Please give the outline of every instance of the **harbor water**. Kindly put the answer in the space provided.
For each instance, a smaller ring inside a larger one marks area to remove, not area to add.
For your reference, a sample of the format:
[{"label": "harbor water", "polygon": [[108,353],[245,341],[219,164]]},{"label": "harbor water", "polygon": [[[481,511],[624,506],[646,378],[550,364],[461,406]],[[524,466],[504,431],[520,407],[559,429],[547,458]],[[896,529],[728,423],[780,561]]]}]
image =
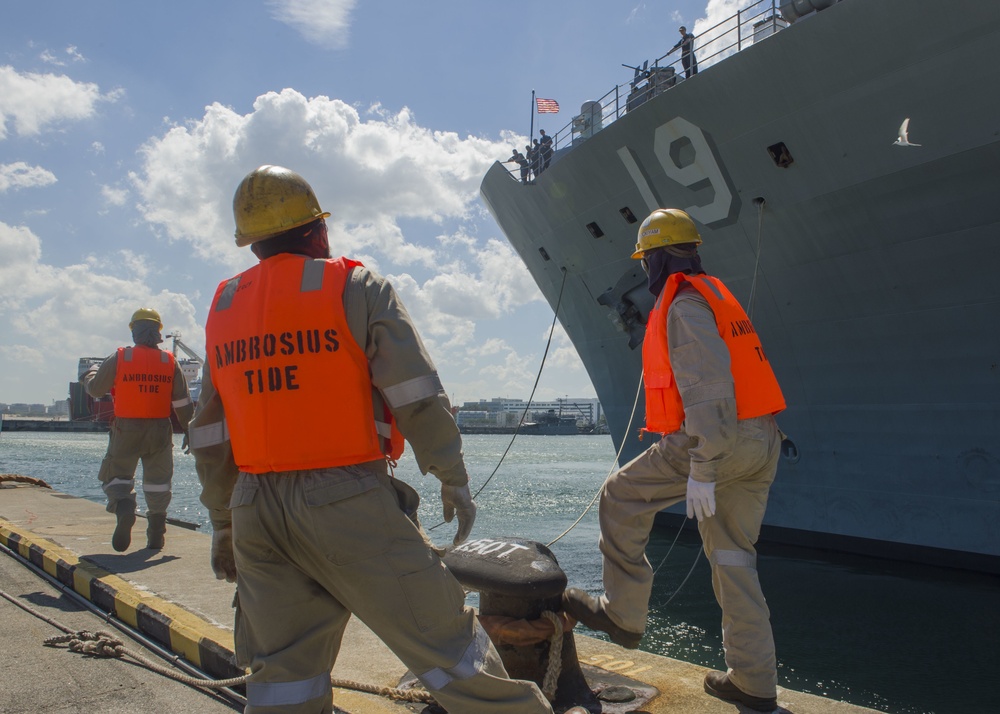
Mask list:
[{"label": "harbor water", "polygon": [[[894,713],[996,712],[995,663],[1000,655],[1000,577],[763,543],[759,547],[759,574],[771,611],[778,656],[779,685]],[[472,537],[514,536],[551,544],[591,505],[616,456],[609,436],[518,436],[512,444],[510,435],[471,435],[464,437],[466,458],[480,509]],[[696,529],[689,522],[679,534],[664,527],[654,530],[647,552],[656,572],[650,621],[640,649],[714,668],[723,668],[719,610],[711,590],[709,567],[700,552]],[[107,444],[107,434],[5,433],[0,434],[0,472],[37,477],[60,491],[104,503],[96,474]],[[572,585],[595,593],[602,590],[596,503],[572,530],[551,546]],[[181,452],[177,438],[170,517],[209,529],[207,514],[198,499],[199,487],[192,457]],[[435,543],[449,544],[456,524],[442,524],[437,480],[420,474],[407,452],[395,472],[421,493],[420,517]],[[142,493],[138,490],[140,512],[144,512]]]}]

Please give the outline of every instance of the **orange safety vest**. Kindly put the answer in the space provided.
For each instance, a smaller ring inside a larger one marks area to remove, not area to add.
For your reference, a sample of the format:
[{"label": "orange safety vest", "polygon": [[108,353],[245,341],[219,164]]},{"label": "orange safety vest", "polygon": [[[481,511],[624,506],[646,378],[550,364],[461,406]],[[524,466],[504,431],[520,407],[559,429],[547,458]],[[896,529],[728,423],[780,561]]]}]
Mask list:
[{"label": "orange safety vest", "polygon": [[115,417],[159,419],[171,417],[173,382],[175,370],[174,355],[166,351],[142,345],[131,347],[122,347],[117,350],[116,371],[112,392]]},{"label": "orange safety vest", "polygon": [[643,369],[646,398],[646,431],[668,434],[680,430],[685,415],[683,404],[670,364],[666,325],[667,312],[682,283],[687,282],[706,298],[714,314],[719,333],[729,350],[734,383],[738,419],[746,419],[769,414],[777,414],[785,408],[784,398],[755,330],[743,308],[722,282],[712,276],[675,273],[668,280],[648,320],[643,348]]},{"label": "orange safety vest", "polygon": [[242,471],[259,473],[333,467],[401,456],[404,443],[388,412],[375,419],[368,358],[350,333],[342,298],[350,270],[362,263],[345,258],[323,260],[279,253],[218,286],[206,324],[207,357],[211,365],[211,378],[223,402],[235,461]]}]

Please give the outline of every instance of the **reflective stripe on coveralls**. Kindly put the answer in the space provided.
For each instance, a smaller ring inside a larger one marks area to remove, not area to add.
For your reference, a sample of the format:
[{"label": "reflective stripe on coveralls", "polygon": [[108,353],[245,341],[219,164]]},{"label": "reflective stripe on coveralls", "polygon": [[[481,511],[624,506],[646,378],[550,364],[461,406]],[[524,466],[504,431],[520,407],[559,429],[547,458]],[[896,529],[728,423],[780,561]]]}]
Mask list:
[{"label": "reflective stripe on coveralls", "polygon": [[443,392],[443,386],[437,373],[414,378],[386,388],[382,391],[390,406],[395,409],[421,400]]},{"label": "reflective stripe on coveralls", "polygon": [[735,550],[715,550],[711,556],[711,560],[714,564],[719,565],[756,568],[756,556],[747,552]]},{"label": "reflective stripe on coveralls", "polygon": [[477,674],[483,669],[490,646],[489,636],[477,620],[475,624],[475,637],[464,653],[460,661],[450,668],[436,668],[416,676],[430,692],[441,690],[453,681],[467,679]]},{"label": "reflective stripe on coveralls", "polygon": [[290,682],[259,682],[247,681],[246,686],[248,704],[256,707],[283,706],[301,704],[327,694],[331,688],[331,677],[327,672],[308,679]]},{"label": "reflective stripe on coveralls", "polygon": [[193,449],[220,445],[230,440],[228,426],[224,418],[221,422],[214,422],[201,426],[191,427],[189,435],[189,446]]},{"label": "reflective stripe on coveralls", "polygon": [[134,479],[120,479],[116,478],[102,485],[102,489],[105,491],[112,487],[119,486],[127,486],[131,490],[134,486]]}]

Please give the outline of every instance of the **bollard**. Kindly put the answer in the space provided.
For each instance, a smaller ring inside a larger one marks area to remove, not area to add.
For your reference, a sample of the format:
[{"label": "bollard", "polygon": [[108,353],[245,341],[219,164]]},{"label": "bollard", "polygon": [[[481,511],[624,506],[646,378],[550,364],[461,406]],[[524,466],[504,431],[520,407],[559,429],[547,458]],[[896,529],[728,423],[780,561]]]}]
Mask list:
[{"label": "bollard", "polygon": [[[480,616],[501,616],[527,620],[540,620],[544,611],[561,612],[561,597],[568,581],[552,552],[541,543],[517,538],[480,538],[449,549],[442,560],[464,587],[480,592]],[[552,705],[557,713],[574,706],[582,706],[594,714],[601,712],[601,704],[590,689],[580,667],[572,632],[565,632],[562,640],[561,668]],[[521,646],[493,641],[511,678],[535,681],[541,689],[548,668],[550,641]]]}]

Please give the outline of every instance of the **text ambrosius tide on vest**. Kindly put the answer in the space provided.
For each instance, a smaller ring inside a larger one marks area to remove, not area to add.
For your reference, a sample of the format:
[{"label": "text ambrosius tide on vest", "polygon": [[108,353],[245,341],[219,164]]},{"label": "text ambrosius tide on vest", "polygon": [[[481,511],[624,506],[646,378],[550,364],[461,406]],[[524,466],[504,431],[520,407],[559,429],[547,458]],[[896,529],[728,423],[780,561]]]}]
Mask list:
[{"label": "text ambrosius tide on vest", "polygon": [[121,376],[121,382],[144,382],[171,383],[173,380],[173,373],[168,375],[164,374],[132,373],[123,373]]},{"label": "text ambrosius tide on vest", "polygon": [[215,346],[216,366],[220,368],[263,357],[270,357],[279,354],[284,356],[314,354],[322,352],[336,352],[339,348],[339,341],[337,337],[337,331],[331,328],[323,330],[317,329],[298,330],[294,332],[270,333],[232,340],[223,344]]}]

